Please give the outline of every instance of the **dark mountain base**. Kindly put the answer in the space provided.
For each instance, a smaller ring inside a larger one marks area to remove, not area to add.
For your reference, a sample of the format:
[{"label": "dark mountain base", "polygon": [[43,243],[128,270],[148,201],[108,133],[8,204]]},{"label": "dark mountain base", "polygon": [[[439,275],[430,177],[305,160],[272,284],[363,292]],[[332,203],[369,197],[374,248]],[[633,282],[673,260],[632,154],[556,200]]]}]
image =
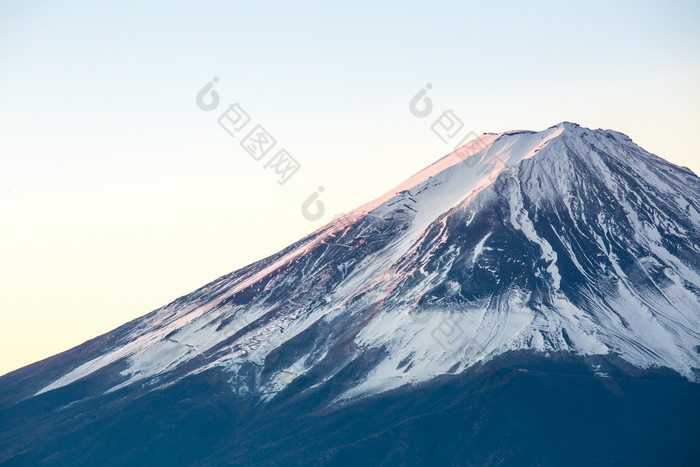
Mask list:
[{"label": "dark mountain base", "polygon": [[633,374],[629,368],[602,362],[608,377],[593,375],[587,362],[578,358],[510,354],[462,375],[441,378],[420,386],[371,397],[339,409],[320,409],[330,396],[321,389],[303,396],[287,393],[266,406],[233,396],[223,374],[212,370],[162,390],[149,392],[129,389],[59,408],[79,387],[79,383],[0,410],[0,460],[9,466],[45,462],[56,465],[181,465],[186,464],[289,465],[695,465],[700,454],[700,387],[664,370]]}]

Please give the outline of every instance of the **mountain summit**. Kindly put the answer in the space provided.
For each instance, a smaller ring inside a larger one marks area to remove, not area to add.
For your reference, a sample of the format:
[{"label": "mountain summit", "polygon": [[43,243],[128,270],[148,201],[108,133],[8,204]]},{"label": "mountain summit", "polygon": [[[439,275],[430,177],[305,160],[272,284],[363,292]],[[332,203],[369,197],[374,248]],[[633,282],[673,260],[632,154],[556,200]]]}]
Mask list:
[{"label": "mountain summit", "polygon": [[[217,399],[232,425],[241,424],[266,439],[269,452],[252,454],[246,437],[230,426],[214,435],[217,451],[203,453],[192,447],[181,459],[248,463],[316,459],[307,451],[294,450],[272,434],[271,412],[322,427],[321,421],[361,406],[365,417],[378,417],[375,405],[403,393],[439,411],[441,400],[450,406],[478,384],[480,395],[502,386],[486,368],[515,368],[523,389],[533,375],[573,373],[604,388],[619,398],[628,384],[651,380],[671,380],[680,392],[672,397],[696,397],[700,371],[700,179],[692,172],[646,152],[624,134],[609,130],[591,130],[566,121],[542,131],[515,131],[483,135],[421,171],[385,195],[337,219],[276,254],[223,277],[147,315],[73,349],[0,378],[0,461],[66,460],[77,451],[54,449],[66,440],[99,440],[110,453],[110,439],[144,416],[144,423],[182,434],[184,419],[172,422],[172,403],[191,415]],[[319,448],[329,461],[361,444],[373,461],[386,462],[369,440],[407,421],[394,411],[374,423],[340,435],[331,430]],[[478,443],[471,453],[491,460],[499,449]],[[153,451],[155,433],[143,425],[139,430]],[[445,452],[445,463],[460,462],[462,450]],[[116,457],[126,461],[146,447],[139,446]],[[392,446],[415,431],[414,427],[387,442]],[[86,461],[107,458],[82,451]],[[484,427],[497,422],[481,414]],[[151,418],[170,420],[165,428]]]}]

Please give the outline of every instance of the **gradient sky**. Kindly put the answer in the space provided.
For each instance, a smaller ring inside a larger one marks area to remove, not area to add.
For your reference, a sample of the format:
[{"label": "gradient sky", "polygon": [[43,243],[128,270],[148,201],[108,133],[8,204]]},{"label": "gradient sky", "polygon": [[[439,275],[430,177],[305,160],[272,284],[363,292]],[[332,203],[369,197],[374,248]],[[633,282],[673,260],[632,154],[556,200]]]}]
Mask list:
[{"label": "gradient sky", "polygon": [[[642,2],[336,2],[62,2],[0,1],[0,349],[0,374],[72,347],[169,302],[215,278],[275,252],[341,213],[375,198],[450,150],[430,129],[430,122],[413,117],[407,102],[428,82],[436,110],[452,110],[476,133],[523,129],[540,130],[563,121],[624,132],[647,150],[700,173],[697,141],[700,107],[700,3],[691,1]],[[283,186],[216,123],[224,107],[237,102],[302,164],[299,172]],[[216,75],[221,108],[204,112],[195,105],[195,94]],[[326,215],[314,223],[301,216],[300,205],[321,185]]]}]

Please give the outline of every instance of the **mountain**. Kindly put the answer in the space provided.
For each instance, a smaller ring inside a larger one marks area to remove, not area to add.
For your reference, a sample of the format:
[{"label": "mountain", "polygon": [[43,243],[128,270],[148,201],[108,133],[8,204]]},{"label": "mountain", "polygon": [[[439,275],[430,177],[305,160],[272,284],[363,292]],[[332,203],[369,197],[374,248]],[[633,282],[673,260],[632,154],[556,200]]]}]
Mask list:
[{"label": "mountain", "polygon": [[592,130],[567,122],[540,132],[522,131],[486,134],[432,164],[380,198],[353,211],[272,256],[220,278],[162,308],[73,349],[0,377],[0,462],[72,464],[333,464],[558,465],[688,463],[700,453],[700,351],[700,179],[694,174],[645,151],[624,134],[609,130]]}]

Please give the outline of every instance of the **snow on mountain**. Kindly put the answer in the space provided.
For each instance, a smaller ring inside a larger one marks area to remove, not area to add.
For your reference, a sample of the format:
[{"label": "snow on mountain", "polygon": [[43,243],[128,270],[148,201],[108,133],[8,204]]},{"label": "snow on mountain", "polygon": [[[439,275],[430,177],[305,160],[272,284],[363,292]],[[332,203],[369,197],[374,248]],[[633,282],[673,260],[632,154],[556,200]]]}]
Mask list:
[{"label": "snow on mountain", "polygon": [[138,384],[158,389],[214,367],[229,373],[232,392],[269,401],[293,384],[303,392],[331,381],[340,381],[334,401],[340,402],[458,372],[512,350],[599,355],[614,354],[638,368],[667,367],[696,382],[700,376],[700,181],[693,173],[646,152],[621,133],[563,123],[540,132],[518,131],[484,135],[434,163],[385,195],[327,225],[275,255],[226,276],[105,336],[105,345],[38,389],[36,395],[66,386],[96,372],[112,368],[119,376],[108,392]]}]

